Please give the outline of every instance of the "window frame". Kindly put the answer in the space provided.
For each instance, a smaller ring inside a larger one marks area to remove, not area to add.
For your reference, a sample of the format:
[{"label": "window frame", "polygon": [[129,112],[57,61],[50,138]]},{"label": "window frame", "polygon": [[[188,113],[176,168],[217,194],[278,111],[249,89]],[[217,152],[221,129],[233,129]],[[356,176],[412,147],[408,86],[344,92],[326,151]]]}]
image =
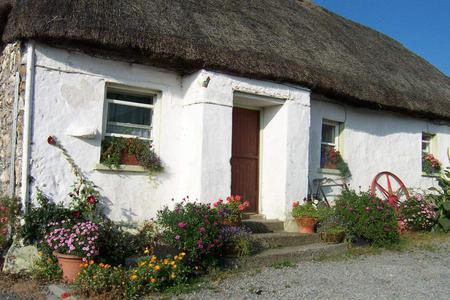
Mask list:
[{"label": "window frame", "polygon": [[[434,145],[436,136],[437,135],[432,133],[426,132],[422,132],[421,139],[421,156],[423,157],[424,154],[431,154],[435,155],[434,150]],[[423,145],[424,143],[428,144],[428,152],[424,152]],[[424,140],[425,135],[426,136],[430,139],[428,140]]]},{"label": "window frame", "polygon": [[[321,167],[322,155],[322,146],[325,145],[329,146],[333,146],[335,150],[341,152],[340,141],[340,139],[342,124],[341,122],[334,121],[326,119],[323,119],[321,125],[320,139],[319,156],[319,170],[326,170],[334,172],[336,172],[336,170],[335,169],[323,168]],[[323,142],[322,138],[323,134],[323,127],[324,125],[333,126],[334,128],[334,143]]]},{"label": "window frame", "polygon": [[[104,90],[104,109],[102,123],[102,142],[107,137],[138,138],[144,140],[150,140],[154,145],[159,134],[155,134],[157,122],[157,118],[159,114],[158,106],[161,96],[161,92],[150,88],[136,87],[136,86],[111,83],[106,83]],[[151,123],[149,126],[130,123],[114,122],[109,122],[108,120],[110,103],[129,106],[146,108],[150,109],[152,114]],[[153,97],[153,103],[151,104],[138,103],[108,98],[108,91],[112,91],[119,92],[119,93],[139,95],[147,95]],[[149,129],[149,138],[146,138],[130,134],[108,133],[107,128],[108,124],[134,128]]]}]

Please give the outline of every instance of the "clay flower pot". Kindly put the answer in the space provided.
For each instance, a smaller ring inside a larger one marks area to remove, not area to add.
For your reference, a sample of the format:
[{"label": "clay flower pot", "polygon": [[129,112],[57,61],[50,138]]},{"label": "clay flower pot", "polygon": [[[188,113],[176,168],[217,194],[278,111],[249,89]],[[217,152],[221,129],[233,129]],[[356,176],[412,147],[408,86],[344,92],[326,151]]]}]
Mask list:
[{"label": "clay flower pot", "polygon": [[53,252],[53,255],[57,258],[58,262],[58,264],[62,270],[63,274],[63,280],[69,283],[73,283],[81,270],[82,258],[77,256],[71,255],[62,254],[57,252]]},{"label": "clay flower pot", "polygon": [[310,217],[299,217],[295,219],[299,229],[299,233],[305,233],[309,234],[314,233],[315,226],[317,222],[317,219]]},{"label": "clay flower pot", "polygon": [[139,165],[139,162],[135,154],[128,154],[127,150],[123,151],[122,150],[120,160],[121,164],[126,165]]}]

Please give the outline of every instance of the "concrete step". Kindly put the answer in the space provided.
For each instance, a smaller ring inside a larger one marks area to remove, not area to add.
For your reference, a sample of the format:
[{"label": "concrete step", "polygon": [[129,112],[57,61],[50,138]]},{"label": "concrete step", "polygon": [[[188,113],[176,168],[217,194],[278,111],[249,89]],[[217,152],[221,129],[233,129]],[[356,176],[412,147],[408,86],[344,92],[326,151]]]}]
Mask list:
[{"label": "concrete step", "polygon": [[284,230],[284,222],[277,220],[254,219],[249,219],[247,220],[242,220],[242,224],[250,229],[254,233],[262,233],[279,232]]},{"label": "concrete step", "polygon": [[265,215],[252,213],[244,213],[243,216],[243,220],[265,220]]},{"label": "concrete step", "polygon": [[242,267],[247,267],[251,268],[255,267],[268,266],[279,263],[296,263],[306,261],[310,261],[315,259],[337,255],[346,253],[347,249],[347,244],[344,243],[338,244],[315,243],[306,245],[287,247],[275,249],[269,249],[255,255],[239,259],[230,259],[226,262],[231,265]]},{"label": "concrete step", "polygon": [[266,249],[297,246],[312,244],[321,242],[319,234],[305,234],[285,232],[274,232],[272,233],[264,233],[252,234],[251,237],[252,241],[256,244],[258,249]]}]

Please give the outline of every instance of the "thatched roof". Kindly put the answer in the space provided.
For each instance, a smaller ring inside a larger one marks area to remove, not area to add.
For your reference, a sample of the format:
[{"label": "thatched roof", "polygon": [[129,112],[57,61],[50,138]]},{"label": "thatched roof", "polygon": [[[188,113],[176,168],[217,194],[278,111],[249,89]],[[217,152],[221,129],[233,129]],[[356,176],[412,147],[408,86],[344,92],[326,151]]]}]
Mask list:
[{"label": "thatched roof", "polygon": [[69,0],[12,0],[13,6],[11,12],[4,0],[0,4],[1,32],[4,26],[3,41],[8,42],[20,39],[34,39],[49,43],[89,49],[97,53],[114,54],[136,62],[174,69],[181,72],[190,72],[202,68],[255,78],[302,85],[333,99],[361,106],[407,112],[422,116],[450,119],[450,79],[426,61],[387,36],[339,16],[307,1],[293,0]]}]

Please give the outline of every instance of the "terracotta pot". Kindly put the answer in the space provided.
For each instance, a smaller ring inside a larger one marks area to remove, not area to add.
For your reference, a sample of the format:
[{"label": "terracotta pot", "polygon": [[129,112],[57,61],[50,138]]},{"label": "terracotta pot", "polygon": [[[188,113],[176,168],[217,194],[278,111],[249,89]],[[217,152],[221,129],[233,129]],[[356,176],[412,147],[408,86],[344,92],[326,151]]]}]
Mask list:
[{"label": "terracotta pot", "polygon": [[337,243],[335,244],[341,243],[344,241],[346,234],[343,230],[342,232],[336,232],[332,233],[322,232],[320,234],[321,239],[326,242],[329,243]]},{"label": "terracotta pot", "polygon": [[62,270],[63,274],[63,280],[69,283],[73,283],[81,270],[82,258],[77,256],[71,255],[62,254],[57,252],[53,252],[53,255],[57,258],[58,262],[58,264]]},{"label": "terracotta pot", "polygon": [[128,154],[128,152],[127,151],[123,151],[121,154],[120,160],[121,164],[126,165],[139,165],[139,162],[135,154]]},{"label": "terracotta pot", "polygon": [[310,217],[300,217],[295,219],[299,229],[299,233],[305,233],[309,234],[314,233],[314,229],[317,222],[317,219]]}]

